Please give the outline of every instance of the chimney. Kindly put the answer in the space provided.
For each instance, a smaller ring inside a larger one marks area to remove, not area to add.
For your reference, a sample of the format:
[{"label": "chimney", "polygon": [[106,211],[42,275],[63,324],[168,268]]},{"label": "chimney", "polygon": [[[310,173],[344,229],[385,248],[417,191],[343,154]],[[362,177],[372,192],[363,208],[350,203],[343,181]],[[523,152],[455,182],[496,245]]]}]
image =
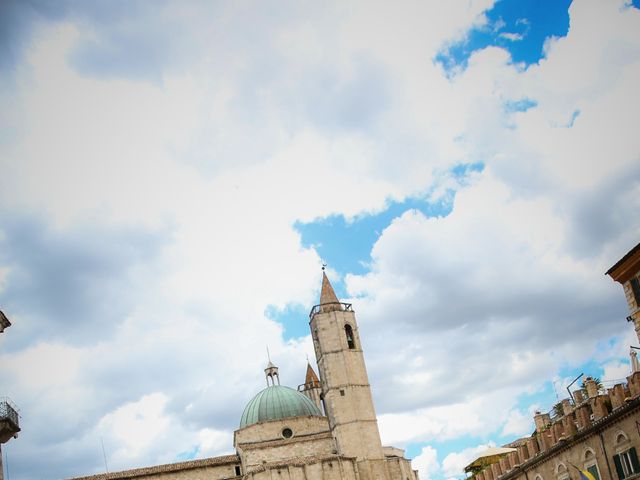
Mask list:
[{"label": "chimney", "polygon": [[547,413],[536,412],[534,416],[535,428],[536,426],[536,432],[540,432],[547,426],[551,423],[550,415]]},{"label": "chimney", "polygon": [[584,382],[587,392],[588,398],[593,398],[597,396],[598,394],[598,389],[597,385],[595,381],[592,377],[586,377]]}]

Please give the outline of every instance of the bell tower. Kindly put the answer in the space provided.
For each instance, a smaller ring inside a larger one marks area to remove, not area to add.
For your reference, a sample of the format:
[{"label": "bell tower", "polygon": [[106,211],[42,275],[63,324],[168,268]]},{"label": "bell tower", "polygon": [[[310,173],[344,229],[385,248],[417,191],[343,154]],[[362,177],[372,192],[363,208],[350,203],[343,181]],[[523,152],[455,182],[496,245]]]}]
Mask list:
[{"label": "bell tower", "polygon": [[319,304],[310,311],[310,326],[322,388],[322,398],[332,434],[336,441],[339,453],[357,459],[360,473],[364,480],[384,480],[388,477],[378,426],[355,315],[351,305],[339,301],[323,269],[322,286]]}]

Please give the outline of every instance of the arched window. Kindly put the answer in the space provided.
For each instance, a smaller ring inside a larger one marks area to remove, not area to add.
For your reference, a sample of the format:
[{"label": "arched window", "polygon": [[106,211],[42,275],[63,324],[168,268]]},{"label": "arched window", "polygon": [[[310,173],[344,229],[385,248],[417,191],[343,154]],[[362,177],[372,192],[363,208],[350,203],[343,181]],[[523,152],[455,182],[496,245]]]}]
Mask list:
[{"label": "arched window", "polygon": [[569,473],[568,473],[566,465],[561,462],[557,465],[556,470],[556,476],[557,480],[568,480],[569,478]]},{"label": "arched window", "polygon": [[584,469],[591,473],[596,480],[600,480],[601,479],[594,450],[588,447],[587,447],[583,453],[583,457]]},{"label": "arched window", "polygon": [[349,349],[355,349],[355,342],[352,327],[348,324],[346,324],[344,328],[345,328],[345,332],[348,346]]}]

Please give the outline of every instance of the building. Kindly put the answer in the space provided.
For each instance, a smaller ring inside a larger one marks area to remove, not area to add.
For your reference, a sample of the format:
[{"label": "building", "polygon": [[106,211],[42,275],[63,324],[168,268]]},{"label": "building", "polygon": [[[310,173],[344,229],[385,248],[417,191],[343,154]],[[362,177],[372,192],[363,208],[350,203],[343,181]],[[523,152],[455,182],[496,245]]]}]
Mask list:
[{"label": "building", "polygon": [[[596,379],[587,376],[583,382],[583,387],[573,392],[569,398],[563,400],[549,413],[536,412],[534,417],[535,429],[531,436],[520,439],[492,452],[486,452],[464,469],[475,480],[629,480],[640,478],[640,463],[638,457],[640,446],[640,366],[637,359],[638,346],[631,346],[631,371],[625,382],[621,382],[606,388]],[[623,286],[630,312],[628,321],[633,322],[640,342],[640,243],[605,273]]]},{"label": "building", "polygon": [[[17,438],[19,431],[20,433],[19,420],[19,416],[17,408],[10,400],[8,397],[0,397],[0,480],[3,480],[4,476],[4,471],[2,449],[2,445],[13,438]],[[3,333],[5,329],[12,325],[10,322],[2,311],[0,311],[0,333]]]},{"label": "building", "polygon": [[245,407],[232,440],[237,454],[76,478],[76,480],[157,479],[221,480],[241,477],[247,480],[418,480],[417,474],[401,449],[382,446],[356,318],[351,304],[340,303],[327,277],[323,272],[320,302],[310,312],[310,325],[319,377],[309,363],[304,383],[295,389],[280,385],[278,369],[270,360],[265,370],[267,387],[256,394]]}]

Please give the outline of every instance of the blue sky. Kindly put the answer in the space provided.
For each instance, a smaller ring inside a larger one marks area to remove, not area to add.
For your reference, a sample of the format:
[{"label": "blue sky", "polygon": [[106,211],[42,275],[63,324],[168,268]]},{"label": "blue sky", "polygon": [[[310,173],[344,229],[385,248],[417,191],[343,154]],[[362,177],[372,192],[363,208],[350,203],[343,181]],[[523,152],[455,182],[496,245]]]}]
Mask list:
[{"label": "blue sky", "polygon": [[[2,447],[14,480],[70,477],[104,471],[103,443],[110,471],[230,453],[243,406],[263,387],[267,344],[285,385],[298,386],[314,353],[308,333],[308,310],[317,303],[323,262],[340,298],[355,305],[383,442],[406,448],[423,480],[461,478],[464,464],[488,444],[501,444],[531,432],[533,409],[549,409],[577,374],[595,375],[610,383],[628,372],[628,346],[638,342],[628,322],[622,290],[603,273],[640,240],[640,139],[636,131],[640,74],[640,2],[469,0],[364,4],[284,2],[279,5],[183,2],[81,2],[70,0],[55,4],[9,1],[0,5],[0,277],[0,308],[14,324],[0,336],[0,385],[21,409],[22,436]],[[61,427],[49,430],[51,405],[56,405]]]}]

